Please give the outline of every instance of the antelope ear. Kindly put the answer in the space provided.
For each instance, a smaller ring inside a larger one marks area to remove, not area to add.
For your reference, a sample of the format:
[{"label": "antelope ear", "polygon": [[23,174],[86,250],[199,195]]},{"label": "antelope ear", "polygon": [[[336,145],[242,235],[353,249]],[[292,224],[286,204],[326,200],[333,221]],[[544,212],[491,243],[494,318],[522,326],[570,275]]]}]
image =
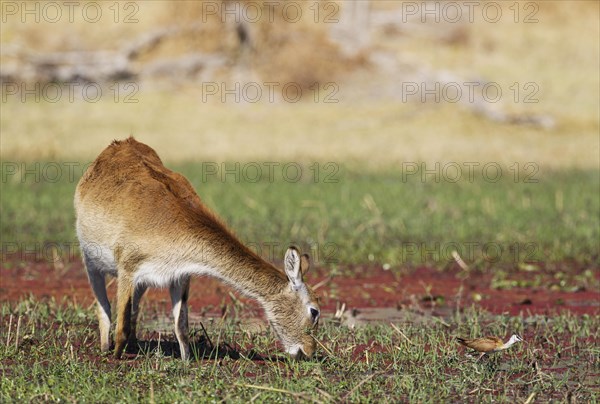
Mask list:
[{"label": "antelope ear", "polygon": [[310,268],[310,259],[308,254],[303,254],[300,258],[300,268],[302,276],[305,276],[308,271]]},{"label": "antelope ear", "polygon": [[296,289],[303,283],[302,279],[301,264],[301,260],[298,251],[295,247],[289,247],[285,254],[284,261],[284,266],[285,272],[289,280],[292,287]]}]

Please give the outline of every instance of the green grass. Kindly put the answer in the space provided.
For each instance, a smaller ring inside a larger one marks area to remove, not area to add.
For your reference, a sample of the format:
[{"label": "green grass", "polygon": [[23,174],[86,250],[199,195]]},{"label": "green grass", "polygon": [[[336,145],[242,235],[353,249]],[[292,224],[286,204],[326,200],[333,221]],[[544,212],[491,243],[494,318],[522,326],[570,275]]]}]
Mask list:
[{"label": "green grass", "polygon": [[[91,310],[70,304],[27,299],[17,304],[2,303],[0,307],[3,326],[0,330],[0,400],[5,403],[38,401],[119,402],[248,401],[255,398],[261,401],[364,402],[383,401],[438,402],[462,398],[470,401],[523,402],[533,394],[537,403],[551,400],[593,402],[600,398],[597,363],[600,321],[597,316],[576,317],[564,312],[551,317],[495,317],[470,309],[445,319],[447,326],[430,317],[416,321],[409,316],[406,322],[397,324],[406,338],[387,324],[370,325],[353,329],[338,325],[331,318],[325,319],[316,336],[330,352],[320,348],[316,360],[305,362],[254,361],[247,357],[252,350],[265,356],[278,354],[273,337],[267,332],[250,335],[241,330],[235,316],[207,327],[209,338],[230,344],[241,355],[238,359],[218,357],[194,360],[187,365],[156,350],[121,360],[99,354],[96,319]],[[490,334],[503,336],[519,332],[527,342],[479,362],[465,356],[464,349],[456,344],[454,336]],[[143,328],[138,335],[142,340],[158,338]],[[161,337],[173,341],[172,332]],[[145,312],[148,318],[157,314]],[[16,326],[19,321],[18,343]]]},{"label": "green grass", "polygon": [[[318,177],[309,164],[303,166],[301,180],[294,182],[283,180],[281,170],[275,169],[272,183],[264,168],[261,182],[246,181],[255,175],[240,166],[240,182],[233,176],[206,175],[201,163],[182,163],[170,167],[187,175],[205,203],[217,212],[242,239],[268,259],[280,259],[289,243],[298,244],[310,253],[317,264],[324,266],[372,263],[399,266],[426,263],[442,268],[452,261],[451,254],[455,249],[468,264],[481,268],[499,265],[515,267],[520,263],[533,261],[556,262],[572,260],[585,264],[597,265],[599,256],[600,220],[599,172],[594,170],[540,171],[532,178],[538,182],[526,183],[523,171],[515,183],[514,170],[505,167],[501,178],[495,183],[477,174],[471,182],[465,172],[460,182],[449,182],[450,173],[438,182],[431,176],[413,175],[403,179],[402,171],[361,172],[341,167],[320,165]],[[78,174],[70,178],[65,169],[62,177],[55,183],[46,163],[40,163],[41,176],[39,183],[33,174],[18,173],[6,176],[2,186],[2,215],[1,234],[5,253],[19,249],[44,254],[44,242],[68,244],[66,251],[77,251],[72,200]],[[288,177],[296,176],[290,168]]]}]

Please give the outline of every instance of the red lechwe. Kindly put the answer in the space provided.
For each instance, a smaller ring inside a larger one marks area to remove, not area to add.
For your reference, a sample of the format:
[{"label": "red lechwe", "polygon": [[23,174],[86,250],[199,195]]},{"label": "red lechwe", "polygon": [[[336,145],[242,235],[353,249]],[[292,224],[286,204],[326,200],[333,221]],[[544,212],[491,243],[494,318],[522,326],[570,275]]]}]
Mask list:
[{"label": "red lechwe", "polygon": [[284,272],[267,262],[241,243],[203,203],[185,177],[166,168],[154,150],[131,137],[122,141],[115,141],[102,152],[86,171],[77,186],[74,202],[77,217],[76,229],[85,265],[97,302],[101,349],[104,353],[109,350],[110,342],[111,309],[105,286],[105,275],[117,276],[117,320],[115,336],[115,356],[120,357],[126,344],[136,342],[136,323],[140,299],[148,287],[168,287],[171,295],[176,335],[183,360],[189,358],[188,323],[187,303],[191,276],[209,276],[218,278],[260,303],[270,324],[286,350],[292,357],[311,356],[315,352],[316,342],[310,333],[318,323],[320,312],[317,298],[309,286],[303,282],[303,276],[309,268],[308,255],[301,255],[293,246],[288,249],[284,258]]}]

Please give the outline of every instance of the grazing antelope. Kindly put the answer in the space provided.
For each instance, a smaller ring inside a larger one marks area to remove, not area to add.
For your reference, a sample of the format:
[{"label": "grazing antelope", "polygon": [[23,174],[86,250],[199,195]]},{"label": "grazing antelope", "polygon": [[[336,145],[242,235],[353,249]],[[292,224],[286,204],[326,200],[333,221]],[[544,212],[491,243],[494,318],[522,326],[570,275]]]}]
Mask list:
[{"label": "grazing antelope", "polygon": [[505,344],[500,338],[494,336],[471,339],[466,339],[458,337],[457,338],[458,343],[475,351],[481,353],[477,360],[478,361],[485,355],[507,349],[517,342],[524,340],[518,335],[514,334],[510,338]]},{"label": "grazing antelope", "polygon": [[264,260],[240,242],[202,202],[186,178],[166,168],[154,150],[131,137],[122,141],[115,141],[102,152],[86,171],[77,186],[74,201],[76,213],[76,229],[88,277],[97,301],[101,351],[108,352],[110,344],[109,335],[111,320],[111,309],[105,286],[105,275],[117,276],[117,320],[115,336],[115,357],[120,357],[127,343],[135,343],[138,309],[141,298],[148,287],[169,287],[175,326],[175,332],[183,359],[189,359],[188,322],[187,303],[191,276],[214,276],[261,303],[269,322],[288,353],[295,358],[312,355],[317,345],[310,332],[317,325],[320,315],[317,298],[311,288],[302,281],[309,267],[308,255],[301,255],[293,246],[288,249],[284,258],[285,273]]}]

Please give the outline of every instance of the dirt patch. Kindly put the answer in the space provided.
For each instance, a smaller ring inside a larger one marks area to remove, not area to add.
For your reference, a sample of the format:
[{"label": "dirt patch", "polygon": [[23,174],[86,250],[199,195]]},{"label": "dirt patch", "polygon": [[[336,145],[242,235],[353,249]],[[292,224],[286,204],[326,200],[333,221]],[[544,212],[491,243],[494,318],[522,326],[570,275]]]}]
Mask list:
[{"label": "dirt patch", "polygon": [[[327,308],[336,301],[345,302],[347,308],[363,308],[386,307],[409,308],[441,315],[448,310],[467,307],[474,305],[495,314],[525,315],[540,314],[550,314],[557,311],[567,310],[575,314],[597,314],[600,310],[600,298],[597,287],[600,277],[600,271],[592,269],[593,277],[589,283],[577,277],[585,271],[583,267],[573,265],[567,268],[559,266],[548,269],[539,268],[535,273],[516,271],[501,275],[499,283],[497,274],[477,271],[466,275],[457,269],[439,270],[422,266],[399,274],[392,270],[386,271],[378,267],[366,268],[357,268],[355,277],[340,277],[332,279],[331,284],[323,288],[322,294]],[[561,291],[556,282],[557,273],[568,274],[569,282],[563,282],[564,287]]]},{"label": "dirt patch", "polygon": [[[319,268],[309,275],[308,283],[318,285],[317,292],[320,296],[323,309],[327,312],[333,312],[344,304],[348,313],[355,317],[362,315],[369,318],[369,308],[387,308],[385,316],[389,318],[389,311],[407,309],[414,311],[443,316],[454,310],[474,305],[493,314],[527,315],[540,314],[550,314],[564,310],[577,314],[600,315],[600,298],[597,287],[600,282],[600,271],[596,268],[567,264],[538,269],[534,272],[513,271],[501,277],[502,283],[498,288],[498,277],[496,273],[475,271],[466,275],[454,267],[442,271],[427,267],[420,267],[410,270],[386,270],[376,266],[357,266],[345,270],[353,276],[340,275],[331,277],[326,269]],[[56,267],[44,261],[5,261],[0,268],[0,300],[16,302],[30,295],[40,298],[52,298],[83,305],[93,304],[93,296],[82,264],[78,261],[70,262],[64,266]],[[190,305],[202,315],[225,310],[228,305],[242,305],[252,310],[258,310],[257,305],[215,279],[209,278],[197,278],[192,281]],[[166,290],[151,289],[144,298],[145,304],[170,307],[170,299]],[[563,290],[555,290],[557,273],[568,274],[569,281]],[[116,283],[111,282],[108,289],[111,297],[115,297]],[[587,270],[593,273],[592,278],[577,278]],[[374,322],[383,313],[370,316]]]}]

